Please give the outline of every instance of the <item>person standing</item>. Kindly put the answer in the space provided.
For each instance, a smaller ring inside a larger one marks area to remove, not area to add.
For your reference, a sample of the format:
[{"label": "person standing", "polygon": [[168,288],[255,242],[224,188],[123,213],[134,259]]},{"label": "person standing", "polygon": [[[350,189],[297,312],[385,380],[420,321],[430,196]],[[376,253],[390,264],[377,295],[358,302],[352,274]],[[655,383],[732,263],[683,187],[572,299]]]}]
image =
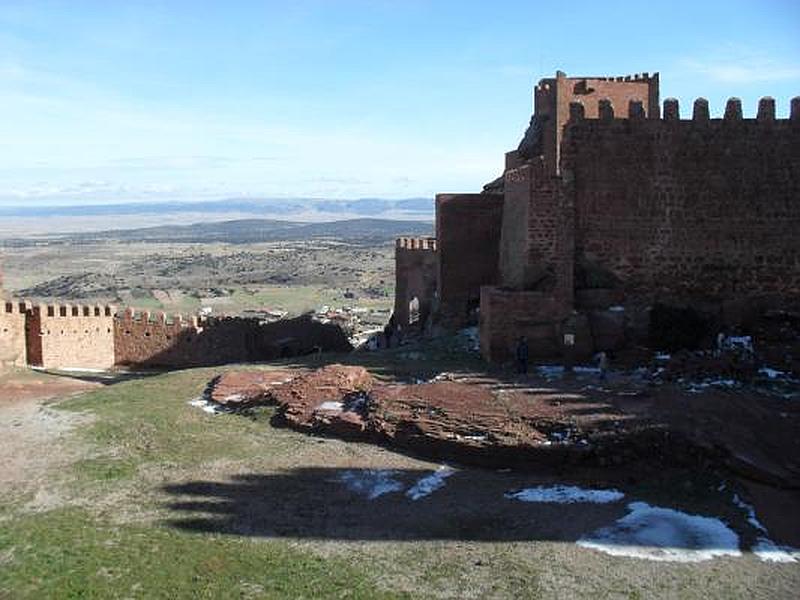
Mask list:
[{"label": "person standing", "polygon": [[601,381],[605,381],[607,377],[608,365],[608,356],[605,351],[601,351],[597,356],[597,360],[599,369],[599,377]]},{"label": "person standing", "polygon": [[527,374],[528,369],[529,349],[526,337],[522,335],[518,340],[516,349],[517,369],[518,374]]}]

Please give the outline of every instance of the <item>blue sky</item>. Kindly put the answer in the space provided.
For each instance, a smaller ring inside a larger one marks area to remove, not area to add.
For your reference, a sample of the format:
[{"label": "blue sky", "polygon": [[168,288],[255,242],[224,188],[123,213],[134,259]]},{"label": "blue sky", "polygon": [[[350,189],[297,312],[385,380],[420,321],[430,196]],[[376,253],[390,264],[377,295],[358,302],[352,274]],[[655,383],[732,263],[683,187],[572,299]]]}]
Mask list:
[{"label": "blue sky", "polygon": [[741,96],[746,116],[753,116],[760,95],[775,96],[780,116],[787,116],[790,97],[800,94],[800,1],[591,2],[364,1],[204,2],[79,1],[51,2],[1,0],[0,17],[0,204],[11,205],[214,199],[229,197],[326,197],[330,198],[430,196],[438,191],[474,191],[501,172],[503,153],[517,144],[531,113],[531,90],[536,81],[561,69],[572,75],[610,75],[660,71],[663,97],[679,97],[685,116],[695,96],[710,98],[712,114],[721,115],[727,96]]}]

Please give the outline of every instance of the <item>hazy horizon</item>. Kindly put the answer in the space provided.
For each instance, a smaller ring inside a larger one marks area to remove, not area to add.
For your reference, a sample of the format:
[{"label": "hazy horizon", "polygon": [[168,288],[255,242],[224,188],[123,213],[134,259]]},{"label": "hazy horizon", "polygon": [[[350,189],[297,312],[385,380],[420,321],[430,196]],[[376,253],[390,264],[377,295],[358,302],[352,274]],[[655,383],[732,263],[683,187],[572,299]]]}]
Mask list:
[{"label": "hazy horizon", "polygon": [[575,0],[566,7],[527,2],[387,2],[303,0],[291,3],[238,1],[228,5],[191,2],[36,2],[8,0],[0,6],[0,183],[0,206],[75,205],[255,198],[431,198],[437,192],[475,192],[502,172],[504,153],[517,145],[532,112],[532,88],[539,79],[563,70],[569,75],[616,75],[660,71],[662,97],[678,97],[686,115],[695,96],[708,97],[713,117],[721,115],[728,96],[741,97],[745,116],[754,116],[759,96],[774,96],[779,117],[787,116],[790,98],[800,93],[800,4],[787,0],[735,0],[699,3],[676,0],[651,13],[629,5]]}]

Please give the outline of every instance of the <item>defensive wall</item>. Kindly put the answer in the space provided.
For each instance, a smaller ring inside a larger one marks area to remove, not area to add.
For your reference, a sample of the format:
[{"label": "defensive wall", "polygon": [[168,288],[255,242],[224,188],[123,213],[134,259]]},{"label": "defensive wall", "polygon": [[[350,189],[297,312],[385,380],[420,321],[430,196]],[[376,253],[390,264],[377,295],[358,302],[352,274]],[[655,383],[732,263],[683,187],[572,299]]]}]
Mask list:
[{"label": "defensive wall", "polygon": [[729,299],[744,295],[800,295],[800,152],[800,113],[796,102],[791,119],[776,120],[774,99],[763,98],[755,119],[743,119],[739,99],[728,100],[724,118],[710,119],[706,100],[695,101],[692,119],[680,120],[677,100],[664,101],[664,119],[615,118],[616,107],[609,102],[601,119],[583,119],[579,106],[565,130],[561,166],[566,195],[575,198],[575,256],[613,272],[628,298],[636,296],[648,301],[656,297],[677,296]]},{"label": "defensive wall", "polygon": [[395,324],[402,330],[411,326],[424,327],[431,314],[437,307],[436,299],[437,291],[438,261],[437,240],[433,238],[398,238],[395,244],[395,295],[394,316]]},{"label": "defensive wall", "polygon": [[25,303],[5,301],[0,304],[0,366],[25,366],[27,362],[26,335],[26,315],[31,306]]},{"label": "defensive wall", "polygon": [[[488,360],[508,360],[521,334],[532,340],[532,354],[554,354],[568,339],[589,351],[617,347],[624,342],[624,307],[611,304],[645,304],[664,300],[722,303],[769,295],[790,301],[800,296],[800,238],[795,234],[800,223],[800,98],[792,99],[789,119],[775,119],[775,100],[763,98],[754,119],[743,119],[740,101],[731,98],[722,118],[710,118],[707,100],[696,100],[691,119],[681,119],[677,100],[665,100],[662,118],[649,117],[643,102],[633,99],[619,106],[607,98],[591,106],[572,101],[560,151],[560,170],[552,171],[544,155],[523,161],[510,152],[504,177],[505,202],[499,259],[500,285],[481,289],[481,348]],[[581,320],[573,316],[574,308],[587,309]],[[574,338],[590,336],[590,344]]]},{"label": "defensive wall", "polygon": [[439,259],[437,280],[438,284],[437,294],[439,303],[438,318],[441,324],[451,328],[461,327],[477,319],[477,311],[480,301],[480,286],[497,284],[499,278],[498,259],[500,236],[503,220],[503,196],[499,194],[436,194],[436,228]]},{"label": "defensive wall", "polygon": [[229,317],[224,318],[184,319],[178,315],[170,318],[163,313],[153,315],[147,312],[139,313],[128,308],[114,319],[115,364],[130,366],[165,367],[184,367],[273,360],[285,357],[307,354],[316,350],[345,351],[352,349],[344,333],[337,325],[319,323],[308,315],[267,323],[257,319]]},{"label": "defensive wall", "polygon": [[178,315],[173,317],[128,309],[118,314],[114,306],[60,305],[32,305],[22,302],[6,302],[0,304],[0,366],[35,366],[51,369],[109,369],[117,365],[137,367],[168,367],[172,368],[261,361],[306,354],[316,351],[350,351],[352,347],[343,331],[337,325],[318,322],[309,315],[268,323],[246,318],[229,318],[185,319]]},{"label": "defensive wall", "polygon": [[76,368],[89,369],[108,369],[114,365],[114,354],[113,317],[115,310],[112,306],[65,305],[35,305],[27,312],[27,362],[34,366],[62,369]]}]

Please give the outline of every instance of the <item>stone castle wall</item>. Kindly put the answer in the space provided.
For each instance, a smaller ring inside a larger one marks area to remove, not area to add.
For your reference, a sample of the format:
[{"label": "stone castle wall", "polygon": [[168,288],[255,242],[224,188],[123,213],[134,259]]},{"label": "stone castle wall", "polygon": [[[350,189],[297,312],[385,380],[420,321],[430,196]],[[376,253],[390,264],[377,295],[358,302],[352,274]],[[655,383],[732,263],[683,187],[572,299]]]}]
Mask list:
[{"label": "stone castle wall", "polygon": [[[402,329],[415,324],[425,324],[436,305],[438,262],[437,242],[435,238],[400,238],[396,241],[395,254],[395,297],[394,316],[395,324]],[[415,315],[411,315],[411,304],[416,298],[417,304],[417,311]]]},{"label": "stone castle wall", "polygon": [[0,366],[35,366],[51,369],[90,369],[105,370],[117,366],[178,368],[232,363],[265,361],[319,351],[348,351],[353,348],[339,325],[316,321],[309,315],[268,323],[256,319],[234,318],[183,319],[179,316],[168,318],[162,313],[154,316],[147,312],[137,313],[129,308],[118,315],[112,306],[48,305],[33,306],[23,303],[5,302],[0,305]]},{"label": "stone castle wall", "polygon": [[27,362],[26,333],[26,314],[30,306],[24,303],[7,301],[0,303],[0,369],[4,366],[25,366]]},{"label": "stone castle wall", "polygon": [[196,317],[185,321],[179,314],[168,319],[164,313],[153,315],[148,312],[138,312],[128,308],[114,319],[114,347],[116,364],[128,366],[187,366],[196,362],[199,350],[193,345],[202,329]]},{"label": "stone castle wall", "polygon": [[114,346],[113,323],[114,308],[109,306],[61,305],[36,305],[27,313],[27,362],[32,365],[56,369],[80,368],[85,369],[108,369],[114,365]]},{"label": "stone castle wall", "polygon": [[547,170],[544,159],[540,157],[517,167],[507,170],[505,174],[505,199],[499,257],[500,285],[509,289],[534,289],[558,295],[567,303],[571,302],[572,270],[571,234],[573,223],[571,216],[571,198],[563,193],[560,178]]},{"label": "stone castle wall", "polygon": [[664,119],[614,118],[613,111],[627,111],[627,107],[607,106],[605,115],[598,119],[575,118],[565,129],[561,168],[566,193],[574,197],[576,255],[612,271],[628,296],[696,296],[722,299],[761,294],[800,295],[800,178],[800,109],[795,102],[792,120],[776,120],[773,100],[763,99],[756,119],[743,119],[738,100],[729,101],[724,119],[709,119],[707,102],[697,101],[692,119],[679,120],[677,101],[667,100]]},{"label": "stone castle wall", "polygon": [[162,367],[177,368],[245,362],[267,361],[285,357],[307,354],[318,349],[322,351],[348,351],[352,348],[343,331],[336,325],[319,323],[307,315],[266,324],[257,319],[237,318],[214,318],[185,320],[178,316],[169,319],[162,313],[154,316],[146,312],[140,314],[128,309],[114,319],[114,336],[115,364],[127,366]]},{"label": "stone castle wall", "polygon": [[[484,288],[481,297],[481,347],[488,360],[508,360],[520,335],[527,335],[539,349],[564,350],[559,323],[575,306],[575,293],[592,307],[600,297],[642,305],[658,301],[701,302],[708,307],[766,296],[788,303],[800,298],[800,217],[800,99],[793,99],[789,119],[776,120],[774,100],[762,99],[756,119],[743,119],[738,99],[729,101],[723,118],[711,119],[706,100],[696,101],[691,119],[680,119],[677,101],[666,100],[662,118],[648,118],[643,103],[631,99],[620,106],[605,98],[589,111],[585,105],[573,102],[563,136],[560,171],[552,171],[544,156],[521,162],[515,152],[508,155],[504,179],[505,199],[499,261],[501,288]],[[620,315],[594,314],[590,314],[591,331],[603,329],[599,349],[618,346],[619,339],[597,323]],[[601,273],[602,284],[575,278],[578,267]]]},{"label": "stone castle wall", "polygon": [[480,300],[480,286],[497,284],[499,276],[498,266],[500,235],[503,217],[503,196],[498,194],[437,194],[436,199],[436,226],[439,257],[438,290],[440,322],[449,327],[461,327],[470,320],[470,313],[478,308]]},{"label": "stone castle wall", "polygon": [[569,307],[560,299],[551,294],[537,291],[524,291],[510,290],[492,286],[483,286],[481,290],[479,331],[481,352],[489,361],[500,362],[513,359],[517,341],[522,336],[527,338],[531,358],[539,358],[557,355],[561,352],[560,340],[562,331],[561,323],[570,313]]}]

